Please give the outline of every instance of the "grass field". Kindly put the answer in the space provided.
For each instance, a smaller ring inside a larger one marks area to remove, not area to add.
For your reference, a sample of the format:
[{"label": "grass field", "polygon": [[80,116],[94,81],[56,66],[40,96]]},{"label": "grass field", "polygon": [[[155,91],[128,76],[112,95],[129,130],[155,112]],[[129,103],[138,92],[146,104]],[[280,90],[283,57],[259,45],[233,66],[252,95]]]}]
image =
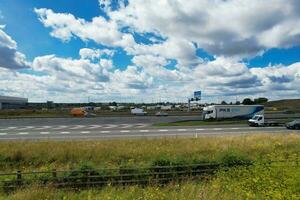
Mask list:
[{"label": "grass field", "polygon": [[[0,142],[0,171],[11,171],[19,169],[23,171],[57,169],[65,169],[80,168],[80,166],[88,164],[97,168],[110,167],[130,166],[134,167],[149,166],[158,161],[166,161],[178,164],[182,163],[209,162],[223,162],[226,157],[231,156],[242,159],[253,161],[254,165],[250,167],[237,167],[226,170],[221,170],[207,181],[195,182],[171,183],[163,187],[153,186],[142,187],[136,186],[123,187],[109,186],[102,188],[77,191],[35,186],[18,190],[13,193],[0,195],[0,199],[122,199],[248,199],[300,199],[300,172],[299,167],[293,167],[287,160],[299,160],[300,146],[300,134],[261,134],[259,135],[207,137],[182,139],[136,140],[102,141],[76,141],[62,142],[58,141],[38,142]],[[283,167],[273,166],[265,166],[264,163],[271,160],[282,160]]]}]

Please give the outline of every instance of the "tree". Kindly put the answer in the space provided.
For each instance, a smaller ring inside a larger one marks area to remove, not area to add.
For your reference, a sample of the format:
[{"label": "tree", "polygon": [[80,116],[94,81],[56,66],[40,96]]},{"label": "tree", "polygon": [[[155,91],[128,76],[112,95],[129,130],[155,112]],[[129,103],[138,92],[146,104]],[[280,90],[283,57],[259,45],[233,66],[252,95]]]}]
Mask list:
[{"label": "tree", "polygon": [[268,102],[268,99],[264,97],[259,97],[261,98],[254,99],[254,103],[257,104],[262,104]]},{"label": "tree", "polygon": [[223,105],[227,105],[227,102],[223,100],[221,103]]},{"label": "tree", "polygon": [[249,98],[245,98],[242,103],[242,104],[247,105],[252,105],[255,103]]}]

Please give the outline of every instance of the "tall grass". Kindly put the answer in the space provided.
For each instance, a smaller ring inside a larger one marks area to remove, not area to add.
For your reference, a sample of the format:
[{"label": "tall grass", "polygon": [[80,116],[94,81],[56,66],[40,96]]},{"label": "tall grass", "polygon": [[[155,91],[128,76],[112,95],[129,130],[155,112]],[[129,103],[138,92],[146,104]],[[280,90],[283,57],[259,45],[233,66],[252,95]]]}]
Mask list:
[{"label": "tall grass", "polygon": [[[106,200],[113,199],[146,199],[152,200],[161,199],[165,200],[184,199],[300,199],[300,172],[299,165],[293,166],[286,160],[299,160],[300,146],[300,134],[262,134],[258,135],[230,136],[192,138],[187,139],[131,140],[103,141],[72,141],[66,142],[54,141],[32,142],[0,142],[0,157],[1,171],[10,171],[18,169],[25,170],[61,169],[74,168],[87,164],[96,168],[130,166],[137,167],[148,166],[159,163],[191,163],[197,161],[209,162],[213,161],[222,162],[231,169],[221,170],[210,179],[202,182],[171,183],[163,187],[153,185],[145,187],[137,186],[119,187],[107,185],[106,187],[75,191],[71,190],[35,186],[21,189],[9,194],[0,194],[0,199],[17,200],[30,199],[34,200],[47,199],[102,199]],[[282,166],[266,165],[270,160],[282,160]],[[253,165],[246,167],[231,167],[241,164],[249,164]]]},{"label": "tall grass", "polygon": [[211,161],[218,162],[222,160],[225,154],[235,153],[243,155],[251,160],[266,159],[270,159],[293,158],[299,156],[300,148],[300,135],[294,134],[263,134],[259,135],[231,136],[206,137],[183,139],[176,139],[130,140],[102,141],[54,141],[32,142],[0,142],[0,171],[27,170],[66,169],[77,168],[84,164],[89,164],[101,168],[126,166],[139,167],[149,166],[157,160],[167,160],[171,162],[178,163],[211,162]]}]

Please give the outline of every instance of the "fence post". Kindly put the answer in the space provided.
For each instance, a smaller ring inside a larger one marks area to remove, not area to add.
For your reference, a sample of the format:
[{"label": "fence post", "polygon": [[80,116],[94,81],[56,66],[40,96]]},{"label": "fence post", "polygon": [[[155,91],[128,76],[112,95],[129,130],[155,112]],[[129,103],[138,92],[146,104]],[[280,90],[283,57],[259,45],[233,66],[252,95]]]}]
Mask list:
[{"label": "fence post", "polygon": [[18,171],[17,172],[17,184],[20,185],[21,185],[22,181],[22,174],[20,170]]},{"label": "fence post", "polygon": [[53,169],[52,172],[52,176],[53,180],[56,180],[57,178],[57,173],[56,169]]},{"label": "fence post", "polygon": [[89,189],[90,185],[90,180],[91,172],[92,171],[88,170],[87,175],[87,186]]}]

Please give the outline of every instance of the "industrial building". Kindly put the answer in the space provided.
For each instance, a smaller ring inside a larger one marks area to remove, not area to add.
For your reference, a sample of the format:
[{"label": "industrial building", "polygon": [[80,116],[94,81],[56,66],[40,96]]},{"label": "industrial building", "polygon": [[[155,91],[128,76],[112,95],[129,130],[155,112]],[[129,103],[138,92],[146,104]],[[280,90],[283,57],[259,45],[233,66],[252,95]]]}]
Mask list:
[{"label": "industrial building", "polygon": [[26,98],[14,97],[4,96],[0,96],[0,110],[3,109],[15,109],[26,108],[28,104],[28,99]]}]

